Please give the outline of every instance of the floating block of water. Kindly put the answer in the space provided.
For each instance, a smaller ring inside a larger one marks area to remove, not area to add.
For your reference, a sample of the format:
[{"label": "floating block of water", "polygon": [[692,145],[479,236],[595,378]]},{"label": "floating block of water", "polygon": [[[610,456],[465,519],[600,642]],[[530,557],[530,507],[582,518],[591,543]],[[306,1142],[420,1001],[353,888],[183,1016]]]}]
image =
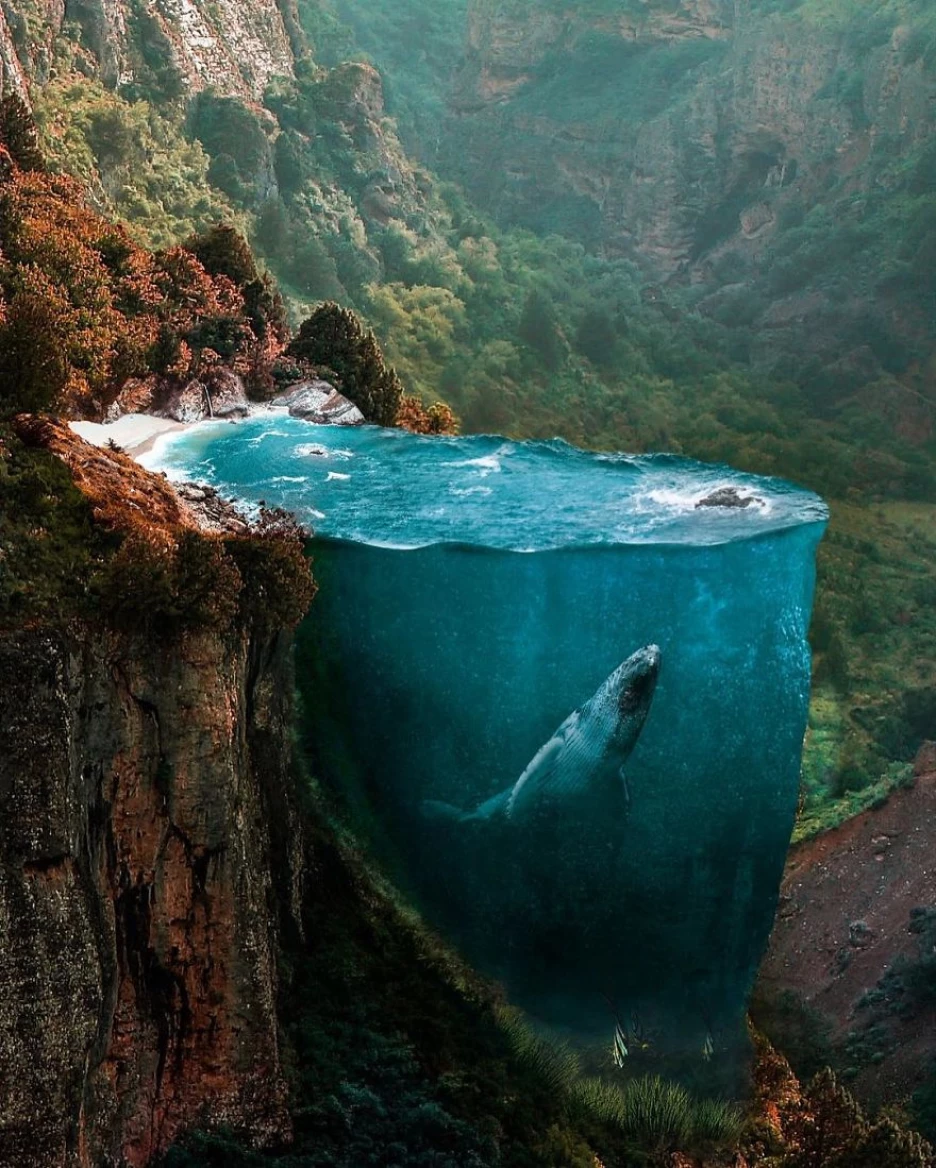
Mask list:
[{"label": "floating block of water", "polygon": [[[561,443],[513,443],[490,437],[431,439],[367,427],[350,433],[269,416],[235,426],[204,426],[161,448],[160,466],[204,478],[228,493],[290,508],[317,529],[312,548],[320,591],[299,638],[305,722],[323,780],[332,786],[356,828],[423,912],[532,1014],[567,1032],[609,1040],[616,1019],[638,1019],[660,1050],[674,1053],[733,1044],[740,1031],[746,999],[770,929],[796,805],[811,669],[806,635],[813,595],[815,550],[828,516],[817,496],[786,483],[676,458],[585,454]],[[644,645],[660,648],[645,721],[618,775],[622,745],[587,725],[602,686],[626,658]],[[574,710],[582,710],[557,771],[552,746],[532,769],[533,785],[511,802],[516,783]]]}]

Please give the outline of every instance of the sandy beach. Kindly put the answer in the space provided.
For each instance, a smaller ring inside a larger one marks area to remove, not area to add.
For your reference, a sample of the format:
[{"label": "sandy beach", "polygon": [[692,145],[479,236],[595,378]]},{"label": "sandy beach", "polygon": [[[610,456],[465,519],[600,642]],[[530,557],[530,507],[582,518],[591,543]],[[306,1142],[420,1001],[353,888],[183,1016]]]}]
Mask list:
[{"label": "sandy beach", "polygon": [[87,442],[102,447],[112,441],[122,448],[125,453],[138,460],[152,449],[157,439],[163,434],[188,428],[188,424],[144,414],[128,414],[111,423],[99,423],[84,421],[70,422],[71,429]]}]

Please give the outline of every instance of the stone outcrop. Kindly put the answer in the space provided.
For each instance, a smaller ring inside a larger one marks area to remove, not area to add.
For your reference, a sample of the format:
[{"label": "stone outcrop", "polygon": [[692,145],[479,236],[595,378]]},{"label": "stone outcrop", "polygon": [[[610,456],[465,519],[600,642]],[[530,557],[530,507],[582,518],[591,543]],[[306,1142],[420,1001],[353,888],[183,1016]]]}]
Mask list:
[{"label": "stone outcrop", "polygon": [[337,391],[329,382],[322,380],[313,380],[296,383],[272,401],[273,406],[288,408],[290,415],[318,424],[358,425],[363,424],[365,420],[360,410],[352,402]]},{"label": "stone outcrop", "polygon": [[103,80],[110,85],[126,85],[136,81],[144,53],[159,53],[163,67],[173,70],[186,90],[194,93],[210,86],[217,92],[258,99],[273,76],[292,74],[296,57],[305,51],[293,0],[209,0],[167,0],[163,3],[146,5],[143,14],[121,0],[81,0],[67,6],[60,0],[40,0],[36,5],[15,1],[4,8],[0,26],[0,62],[5,80],[21,89],[24,74],[42,81],[48,76],[54,39],[60,34],[67,19],[80,27],[82,47],[92,56]]},{"label": "stone outcrop", "polygon": [[250,410],[250,405],[242,379],[227,369],[215,372],[208,380],[193,379],[183,385],[166,389],[156,400],[161,400],[160,407],[151,411],[158,415],[180,422],[188,423],[204,420],[208,418],[231,419],[246,417]]},{"label": "stone outcrop", "polygon": [[[7,1168],[142,1166],[187,1128],[224,1125],[258,1145],[288,1137],[290,1128],[276,1012],[280,942],[300,935],[301,840],[290,755],[292,680],[288,633],[259,631],[248,621],[219,632],[120,631],[105,624],[33,627],[0,634],[0,1167]],[[116,527],[148,519],[154,540],[200,526],[240,535],[244,522],[216,498],[178,498],[166,480],[143,471],[121,455],[88,446],[57,424],[34,422],[30,434],[64,459],[101,522]]]}]

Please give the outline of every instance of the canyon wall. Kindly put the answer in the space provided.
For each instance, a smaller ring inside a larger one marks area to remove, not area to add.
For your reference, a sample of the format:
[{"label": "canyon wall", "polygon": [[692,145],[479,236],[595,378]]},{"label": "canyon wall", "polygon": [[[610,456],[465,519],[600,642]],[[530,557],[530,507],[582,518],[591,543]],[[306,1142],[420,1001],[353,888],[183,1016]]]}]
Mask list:
[{"label": "canyon wall", "polygon": [[187,1126],[212,1123],[247,1130],[259,1144],[289,1131],[276,1021],[278,920],[273,857],[285,889],[298,871],[286,752],[289,667],[284,645],[198,636],[178,648],[96,633],[79,636],[30,630],[5,638],[0,649],[0,851],[0,1082],[0,1163],[19,1168],[100,1164],[122,1156],[128,1165],[141,1165]]},{"label": "canyon wall", "polygon": [[525,197],[534,189],[541,204],[577,196],[586,202],[580,224],[566,216],[565,229],[578,234],[593,226],[608,251],[637,251],[670,273],[727,240],[754,253],[770,239],[784,208],[798,198],[813,199],[827,188],[830,174],[851,182],[856,192],[870,181],[869,156],[888,137],[897,153],[933,136],[933,76],[909,24],[878,24],[860,30],[846,20],[800,18],[772,14],[768,5],[706,0],[612,6],[599,4],[519,5],[497,0],[475,0],[469,13],[468,46],[455,97],[464,136],[474,149],[462,168],[469,187],[491,178],[479,165],[498,139],[509,162],[486,195],[505,213],[529,214]]},{"label": "canyon wall", "polygon": [[71,43],[75,59],[85,73],[96,73],[110,86],[125,87],[132,84],[146,68],[172,71],[180,91],[196,92],[209,86],[220,93],[258,99],[272,76],[292,74],[296,57],[304,53],[303,41],[294,0],[252,0],[248,5],[234,0],[169,0],[165,3],[132,3],[127,0],[80,0],[72,5],[60,0],[16,0],[0,15],[0,60],[4,84],[23,90],[27,75],[41,83],[48,79],[60,38]]},{"label": "canyon wall", "polygon": [[[280,947],[301,938],[302,831],[291,759],[292,667],[289,632],[249,612],[225,626],[173,627],[164,619],[132,626],[106,616],[93,620],[36,621],[0,634],[0,1164],[5,1168],[90,1168],[100,1164],[144,1165],[188,1128],[225,1126],[260,1146],[290,1136],[290,1125],[277,1015]],[[175,513],[190,530],[193,512],[161,477],[146,475],[121,454],[95,451],[60,427],[46,427],[86,491],[114,497],[126,516],[146,514],[153,543],[179,538],[179,528],[161,521]],[[146,595],[146,556],[126,586]]]},{"label": "canyon wall", "polygon": [[702,313],[736,330],[738,355],[773,373],[792,374],[827,404],[876,381],[883,413],[909,411],[903,430],[924,440],[932,431],[931,410],[921,417],[895,381],[928,392],[907,368],[932,351],[930,260],[932,214],[924,199],[933,189],[936,76],[933,30],[924,4],[914,0],[877,10],[761,0],[649,0],[615,6],[589,2],[542,5],[476,0],[470,7],[467,48],[452,96],[455,117],[442,167],[501,220],[576,237],[593,250],[638,262],[649,280],[684,288]]}]

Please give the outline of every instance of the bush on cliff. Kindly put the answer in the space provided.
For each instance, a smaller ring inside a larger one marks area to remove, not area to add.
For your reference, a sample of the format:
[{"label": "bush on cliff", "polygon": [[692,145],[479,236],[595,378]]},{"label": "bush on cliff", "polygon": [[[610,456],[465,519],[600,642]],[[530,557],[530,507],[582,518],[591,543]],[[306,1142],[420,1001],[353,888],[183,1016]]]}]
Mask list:
[{"label": "bush on cliff", "polygon": [[286,351],[292,357],[332,370],[337,374],[342,392],[357,405],[367,420],[381,425],[392,426],[396,423],[403,395],[403,389],[395,370],[387,366],[373,333],[365,328],[354,312],[331,302],[318,307],[302,324],[298,333]]},{"label": "bush on cliff", "polygon": [[45,163],[39,145],[36,125],[28,106],[19,94],[9,91],[0,98],[0,143],[6,148],[15,164],[23,170],[45,171]]}]

